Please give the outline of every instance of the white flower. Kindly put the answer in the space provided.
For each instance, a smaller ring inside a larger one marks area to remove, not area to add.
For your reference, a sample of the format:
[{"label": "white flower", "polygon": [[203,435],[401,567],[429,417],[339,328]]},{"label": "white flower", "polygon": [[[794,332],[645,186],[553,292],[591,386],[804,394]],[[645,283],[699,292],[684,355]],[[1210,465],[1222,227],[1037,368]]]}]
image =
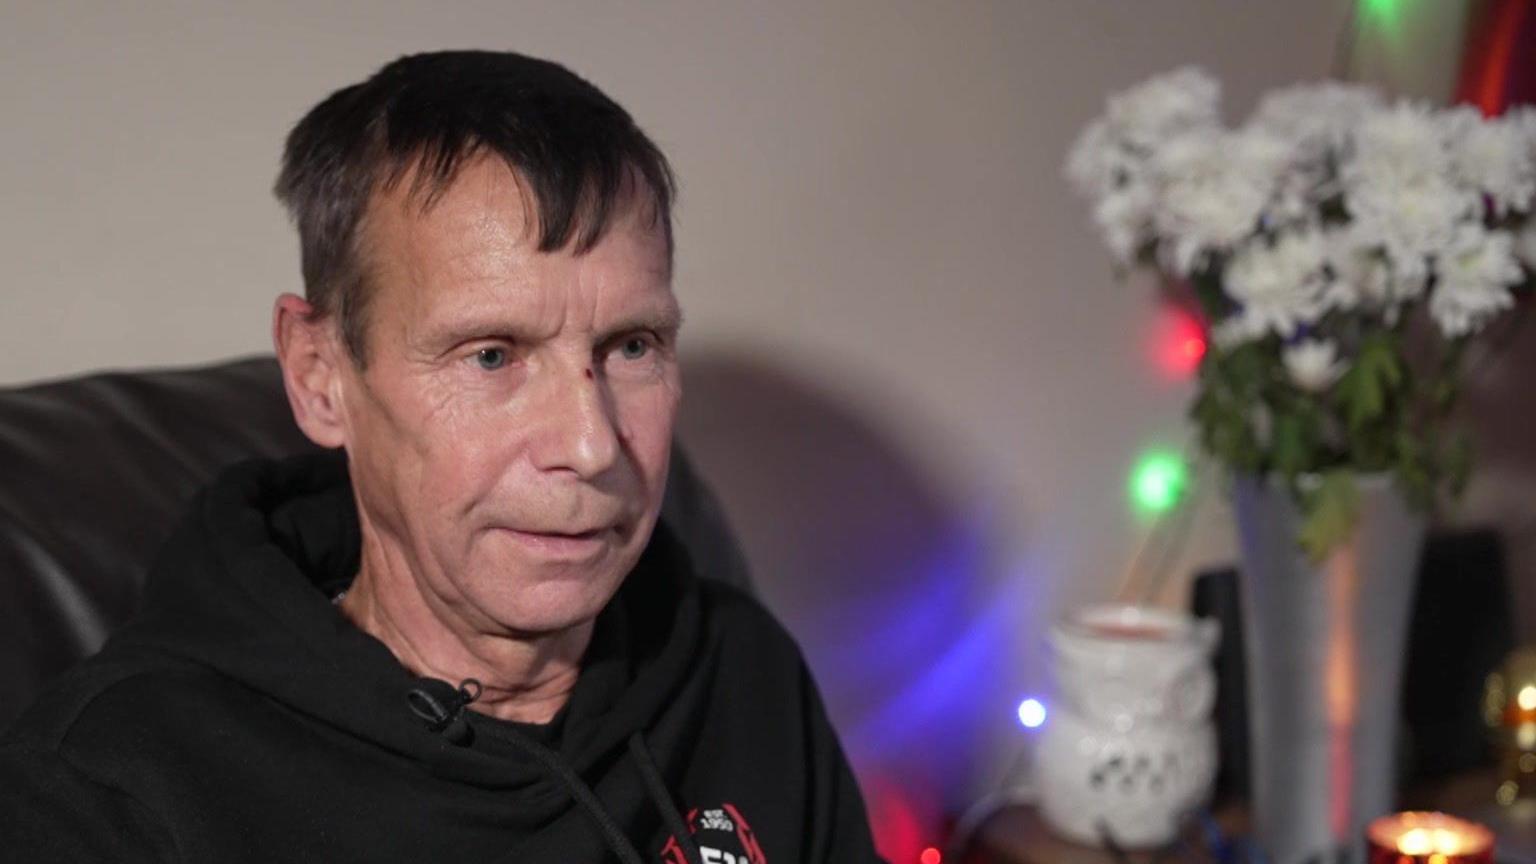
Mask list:
[{"label": "white flower", "polygon": [[1344,149],[1351,131],[1365,114],[1381,104],[1380,94],[1372,88],[1330,81],[1277,89],[1264,96],[1249,122],[1253,126],[1292,142],[1301,161],[1322,161],[1329,153]]},{"label": "white flower", "polygon": [[1346,227],[1327,230],[1323,236],[1325,253],[1332,275],[1327,294],[1331,307],[1345,310],[1361,309],[1383,313],[1389,323],[1395,322],[1402,303],[1423,295],[1429,274],[1425,270],[1409,275],[1397,274],[1382,250],[1364,242],[1357,231]]},{"label": "white flower", "polygon": [[1229,317],[1211,328],[1211,343],[1221,351],[1228,351],[1254,338],[1246,331],[1243,320],[1237,317]]},{"label": "white flower", "polygon": [[1097,119],[1084,128],[1070,149],[1064,173],[1081,194],[1088,196],[1100,195],[1116,186],[1125,160],[1117,144],[1109,134],[1104,119]]},{"label": "white flower", "polygon": [[1337,183],[1331,175],[1326,162],[1311,164],[1304,164],[1294,158],[1279,174],[1272,203],[1263,215],[1266,226],[1275,227],[1315,221],[1319,205],[1336,194]]},{"label": "white flower", "polygon": [[1149,162],[1156,150],[1169,138],[1195,128],[1216,128],[1219,85],[1201,70],[1189,67],[1150,79],[1110,98],[1105,115],[1085,128],[1071,148],[1064,172],[1078,191],[1093,202],[1093,220],[1118,264],[1126,265],[1151,241],[1152,217],[1157,201],[1149,174]]},{"label": "white flower", "polygon": [[1536,143],[1529,111],[1519,111],[1495,119],[1485,119],[1474,109],[1465,107],[1445,113],[1446,133],[1450,139],[1455,170],[1462,181],[1489,199],[1495,215],[1501,217],[1512,211],[1529,212],[1536,190]]},{"label": "white flower", "polygon": [[1475,224],[1461,228],[1450,248],[1436,261],[1437,280],[1430,297],[1429,310],[1443,334],[1450,339],[1466,335],[1479,329],[1498,312],[1511,307],[1514,301],[1509,287],[1522,281],[1523,272],[1513,253],[1513,239],[1507,231],[1489,231]]},{"label": "white flower", "polygon": [[1113,96],[1108,100],[1106,120],[1110,134],[1136,148],[1153,149],[1172,136],[1199,128],[1215,128],[1218,124],[1220,84],[1198,67],[1184,67],[1172,72],[1159,75]]},{"label": "white flower", "polygon": [[1292,382],[1302,390],[1315,393],[1325,391],[1334,384],[1343,372],[1343,364],[1338,361],[1336,344],[1330,340],[1308,339],[1286,347],[1282,355],[1283,363]]},{"label": "white flower", "polygon": [[1148,242],[1152,215],[1153,197],[1146,181],[1146,156],[1135,154],[1111,135],[1102,118],[1089,125],[1074,144],[1066,165],[1066,175],[1081,194],[1093,201],[1093,220],[1117,262],[1123,266],[1129,264],[1136,252]]},{"label": "white flower", "polygon": [[1246,125],[1288,142],[1289,162],[1280,177],[1276,201],[1270,211],[1273,223],[1305,221],[1314,217],[1321,203],[1336,196],[1340,190],[1336,174],[1338,162],[1347,151],[1352,131],[1366,113],[1380,105],[1380,96],[1373,88],[1332,82],[1291,86],[1273,91],[1264,97]]},{"label": "white flower", "polygon": [[1132,184],[1101,197],[1093,208],[1093,219],[1116,262],[1122,266],[1130,264],[1137,253],[1148,241],[1151,228],[1154,201],[1150,190],[1143,184]]},{"label": "white flower", "polygon": [[1210,252],[1225,252],[1256,231],[1264,208],[1274,195],[1279,174],[1286,160],[1286,144],[1264,132],[1203,130],[1173,138],[1154,155],[1152,177],[1157,196],[1153,219],[1165,267],[1180,276],[1188,276]]},{"label": "white flower", "polygon": [[1398,278],[1411,281],[1423,277],[1428,267],[1427,257],[1447,248],[1461,223],[1480,218],[1480,200],[1476,192],[1453,181],[1451,153],[1445,142],[1444,127],[1426,107],[1404,102],[1391,108],[1368,112],[1356,130],[1354,148],[1341,167],[1341,177],[1354,230],[1364,244],[1383,248]]},{"label": "white flower", "polygon": [[1243,245],[1227,264],[1224,282],[1226,294],[1240,306],[1231,320],[1234,333],[1247,338],[1258,338],[1271,331],[1289,339],[1300,326],[1314,324],[1330,307],[1324,270],[1325,252],[1321,236],[1309,229],[1282,233],[1272,244],[1259,237]]}]

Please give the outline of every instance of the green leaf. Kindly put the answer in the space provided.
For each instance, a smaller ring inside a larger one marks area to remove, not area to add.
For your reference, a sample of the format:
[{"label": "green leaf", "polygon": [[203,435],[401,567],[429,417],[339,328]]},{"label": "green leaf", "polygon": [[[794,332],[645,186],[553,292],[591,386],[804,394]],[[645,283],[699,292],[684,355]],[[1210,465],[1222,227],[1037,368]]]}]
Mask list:
[{"label": "green leaf", "polygon": [[1390,333],[1378,333],[1368,337],[1363,341],[1355,362],[1339,381],[1336,391],[1342,402],[1347,421],[1351,427],[1360,428],[1382,417],[1386,411],[1389,398],[1403,381],[1404,371],[1397,357],[1393,338]]},{"label": "green leaf", "polygon": [[1333,471],[1322,476],[1319,486],[1304,496],[1302,504],[1303,518],[1298,540],[1313,563],[1321,563],[1331,551],[1347,540],[1354,530],[1359,514],[1359,496],[1352,474],[1347,471]]},{"label": "green leaf", "polygon": [[1258,471],[1263,469],[1264,452],[1257,437],[1253,420],[1254,411],[1260,404],[1260,391],[1267,373],[1267,360],[1262,350],[1250,345],[1243,345],[1226,352],[1213,351],[1202,364],[1200,389],[1190,408],[1190,416],[1198,425],[1202,446],[1224,463],[1238,470]]},{"label": "green leaf", "polygon": [[1396,452],[1396,474],[1399,486],[1414,507],[1426,510],[1431,504],[1434,493],[1434,484],[1431,465],[1428,457],[1433,448],[1433,444],[1408,428],[1399,428],[1394,437]]},{"label": "green leaf", "polygon": [[1311,468],[1314,462],[1313,455],[1317,437],[1315,416],[1300,411],[1277,414],[1274,420],[1272,446],[1272,456],[1276,470],[1290,478]]},{"label": "green leaf", "polygon": [[1227,382],[1236,396],[1246,400],[1255,400],[1260,396],[1272,364],[1263,349],[1261,343],[1248,343],[1235,350],[1230,354],[1226,364]]}]

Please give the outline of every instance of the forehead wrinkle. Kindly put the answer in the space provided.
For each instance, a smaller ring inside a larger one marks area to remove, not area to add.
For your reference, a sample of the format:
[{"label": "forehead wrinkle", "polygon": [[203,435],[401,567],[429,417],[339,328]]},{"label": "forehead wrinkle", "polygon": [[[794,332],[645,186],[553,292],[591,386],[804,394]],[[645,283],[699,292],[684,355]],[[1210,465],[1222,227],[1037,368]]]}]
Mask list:
[{"label": "forehead wrinkle", "polygon": [[[664,316],[680,317],[681,309],[671,288],[670,272],[665,264],[665,253],[661,252],[658,259],[638,268],[623,271],[601,266],[579,267],[577,274],[582,290],[590,292],[594,299],[590,329],[616,327],[635,320],[648,322]],[[603,244],[619,243],[632,244],[644,250],[648,259],[664,244],[658,231],[647,229],[639,214],[639,208],[631,201],[623,213],[618,214]]]},{"label": "forehead wrinkle", "polygon": [[483,194],[454,200],[434,223],[435,233],[445,241],[442,246],[450,250],[449,263],[468,262],[471,276],[503,276],[518,269],[517,265],[528,253],[521,220],[512,217],[511,208],[496,206],[495,191],[488,184]]},{"label": "forehead wrinkle", "polygon": [[470,176],[464,185],[454,189],[438,203],[438,210],[422,221],[432,223],[425,233],[432,235],[427,246],[444,250],[439,262],[433,266],[431,291],[440,297],[454,298],[460,292],[466,290],[479,297],[470,304],[494,305],[500,301],[499,295],[512,294],[506,299],[526,306],[530,299],[528,288],[534,256],[527,242],[518,208],[506,206],[502,184],[493,176],[481,176],[473,180]]}]

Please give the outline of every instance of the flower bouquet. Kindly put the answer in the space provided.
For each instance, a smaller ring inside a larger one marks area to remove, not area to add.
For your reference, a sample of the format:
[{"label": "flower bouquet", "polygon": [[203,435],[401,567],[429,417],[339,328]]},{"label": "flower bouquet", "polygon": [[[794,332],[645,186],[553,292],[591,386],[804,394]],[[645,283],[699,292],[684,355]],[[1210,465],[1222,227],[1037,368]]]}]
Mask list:
[{"label": "flower bouquet", "polygon": [[1219,83],[1194,67],[1156,77],[1109,99],[1106,112],[1087,127],[1070,152],[1067,175],[1092,204],[1093,219],[1118,266],[1151,265],[1191,295],[1208,337],[1192,412],[1204,448],[1234,472],[1283,478],[1304,515],[1298,540],[1317,560],[1348,537],[1355,520],[1357,475],[1387,473],[1415,508],[1428,509],[1443,492],[1459,492],[1469,473],[1467,439],[1446,428],[1466,361],[1468,342],[1526,292],[1536,249],[1536,111],[1523,109],[1489,120],[1470,107],[1435,110],[1412,102],[1388,103],[1371,88],[1329,82],[1270,92],[1241,127],[1227,128],[1219,117]]}]

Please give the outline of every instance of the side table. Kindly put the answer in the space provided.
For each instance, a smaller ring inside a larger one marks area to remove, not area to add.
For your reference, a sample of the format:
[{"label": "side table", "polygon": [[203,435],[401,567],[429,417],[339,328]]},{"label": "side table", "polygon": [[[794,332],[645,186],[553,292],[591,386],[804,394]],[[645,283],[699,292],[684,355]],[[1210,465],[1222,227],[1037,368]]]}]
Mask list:
[{"label": "side table", "polygon": [[[1033,805],[1009,805],[992,814],[977,828],[971,847],[961,864],[1123,864],[1106,850],[1084,846],[1057,836],[1046,824]],[[1127,853],[1125,860],[1134,864],[1216,864],[1215,859],[1202,852],[1199,842],[1191,842],[1186,848],[1159,854],[1138,852]],[[1219,807],[1214,817],[1224,833],[1240,833],[1246,829],[1246,810],[1241,807]]]},{"label": "side table", "polygon": [[[1509,807],[1499,806],[1492,797],[1500,778],[1495,770],[1485,769],[1409,786],[1401,795],[1402,810],[1437,810],[1483,823],[1495,831],[1498,864],[1536,864],[1536,800],[1520,801]],[[963,864],[1118,864],[1114,856],[1104,850],[1086,847],[1060,838],[1050,831],[1033,805],[1010,805],[992,814],[978,827]],[[1131,864],[1149,864],[1156,858],[1157,864],[1212,864],[1212,858],[1192,842],[1192,851],[1181,851],[1155,856],[1150,853],[1131,853],[1128,857]],[[1223,832],[1236,835],[1247,830],[1247,809],[1241,804],[1218,807],[1215,817]]]}]

